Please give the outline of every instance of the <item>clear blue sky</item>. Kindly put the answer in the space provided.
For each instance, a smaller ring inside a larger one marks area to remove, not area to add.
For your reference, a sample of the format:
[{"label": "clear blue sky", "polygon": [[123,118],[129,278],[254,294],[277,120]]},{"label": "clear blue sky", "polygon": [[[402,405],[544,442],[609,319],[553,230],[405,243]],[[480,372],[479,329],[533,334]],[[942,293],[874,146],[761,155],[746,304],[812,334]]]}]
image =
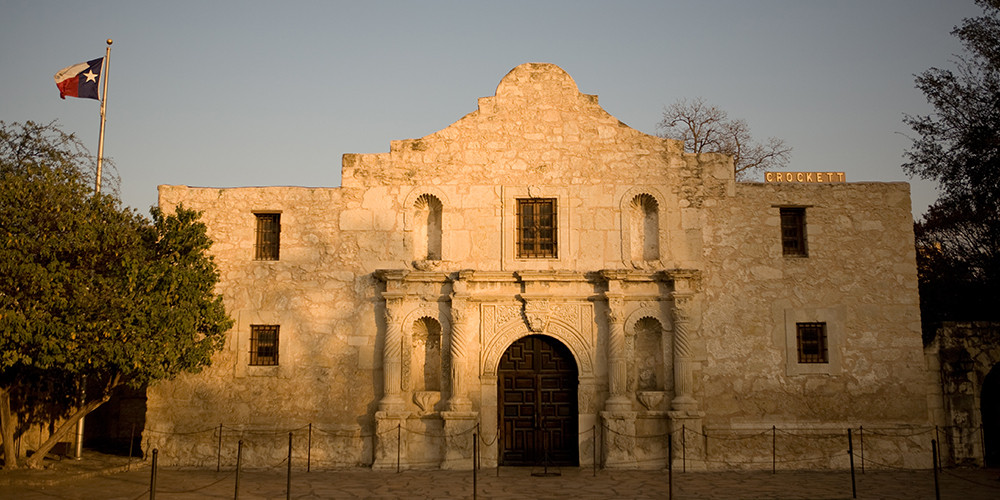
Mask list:
[{"label": "clear blue sky", "polygon": [[[664,106],[680,98],[701,97],[748,121],[755,137],[781,136],[793,149],[791,171],[846,171],[848,180],[908,181],[900,166],[908,143],[902,114],[929,112],[924,96],[913,88],[913,75],[933,66],[946,67],[962,47],[948,32],[963,18],[980,14],[972,0],[760,1],[353,1],[172,1],[168,2],[0,0],[0,120],[58,121],[65,130],[77,133],[96,154],[99,124],[99,102],[85,99],[60,100],[52,76],[60,68],[104,55],[106,38],[113,38],[105,152],[118,166],[123,201],[144,212],[156,202],[158,184],[228,187],[266,185],[339,186],[341,154],[386,152],[390,140],[420,137],[439,130],[477,108],[476,98],[493,94],[502,76],[523,62],[551,62],[567,70],[583,93],[597,94],[605,110],[638,130],[654,134]],[[913,181],[914,213],[919,216],[936,195],[931,184]]]}]

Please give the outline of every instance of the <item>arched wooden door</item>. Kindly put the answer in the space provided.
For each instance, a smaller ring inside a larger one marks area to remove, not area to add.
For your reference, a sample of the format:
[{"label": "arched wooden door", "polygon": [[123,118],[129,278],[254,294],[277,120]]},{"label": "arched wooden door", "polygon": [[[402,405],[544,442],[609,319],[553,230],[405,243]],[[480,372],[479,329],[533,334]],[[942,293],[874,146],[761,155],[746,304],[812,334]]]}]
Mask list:
[{"label": "arched wooden door", "polygon": [[576,364],[568,348],[553,338],[540,335],[531,335],[514,342],[506,351],[500,361],[498,372],[498,418],[500,425],[500,465],[554,465],[577,466],[579,461],[578,440],[578,412],[577,397],[578,375]]}]

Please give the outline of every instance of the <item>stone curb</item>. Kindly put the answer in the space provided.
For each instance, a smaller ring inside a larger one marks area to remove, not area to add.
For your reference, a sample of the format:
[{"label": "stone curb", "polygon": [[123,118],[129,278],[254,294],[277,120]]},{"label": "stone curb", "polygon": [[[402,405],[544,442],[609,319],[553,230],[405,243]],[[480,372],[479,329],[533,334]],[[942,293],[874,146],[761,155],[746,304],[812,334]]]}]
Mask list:
[{"label": "stone curb", "polygon": [[6,477],[0,472],[0,486],[17,486],[40,487],[54,486],[66,482],[79,479],[86,479],[101,476],[111,475],[134,470],[139,470],[148,467],[149,463],[145,461],[132,462],[133,463],[107,467],[102,469],[85,471],[51,471],[55,477],[37,478],[39,477],[18,477],[20,478]]}]

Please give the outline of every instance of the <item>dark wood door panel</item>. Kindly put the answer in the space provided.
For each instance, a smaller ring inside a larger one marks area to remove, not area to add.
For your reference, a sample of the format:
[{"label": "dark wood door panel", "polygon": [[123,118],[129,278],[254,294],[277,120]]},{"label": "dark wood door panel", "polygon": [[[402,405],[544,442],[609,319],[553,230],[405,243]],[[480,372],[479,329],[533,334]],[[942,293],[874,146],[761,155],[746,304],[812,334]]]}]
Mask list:
[{"label": "dark wood door panel", "polygon": [[520,339],[508,348],[499,364],[499,416],[501,424],[501,464],[506,465],[538,465],[547,459],[552,465],[577,465],[578,459],[577,370],[572,356],[566,347],[549,337],[533,335]]}]

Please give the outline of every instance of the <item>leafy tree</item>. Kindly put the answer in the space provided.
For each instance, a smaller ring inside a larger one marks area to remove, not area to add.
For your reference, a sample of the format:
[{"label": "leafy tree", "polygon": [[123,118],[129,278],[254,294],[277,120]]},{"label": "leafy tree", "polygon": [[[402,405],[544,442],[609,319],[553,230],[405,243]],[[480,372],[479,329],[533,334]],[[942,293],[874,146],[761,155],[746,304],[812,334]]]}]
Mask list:
[{"label": "leafy tree", "polygon": [[951,32],[961,40],[966,52],[953,61],[954,69],[931,68],[916,77],[916,87],[924,93],[934,111],[927,115],[906,115],[903,121],[915,131],[903,168],[906,173],[938,182],[941,195],[915,227],[920,275],[921,308],[925,326],[925,342],[931,339],[937,322],[945,320],[1000,320],[1000,209],[1000,61],[1000,0],[976,0],[984,10],[984,16],[966,19]]},{"label": "leafy tree", "polygon": [[693,100],[680,99],[664,109],[663,118],[657,126],[663,137],[684,141],[686,151],[694,153],[718,152],[733,156],[735,173],[737,180],[748,180],[767,170],[784,168],[790,159],[791,149],[780,139],[772,137],[761,143],[753,139],[748,123],[741,119],[730,119],[725,111],[707,103],[701,97]]},{"label": "leafy tree", "polygon": [[207,252],[211,244],[198,213],[180,207],[170,216],[154,209],[151,220],[142,217],[109,195],[91,195],[87,173],[80,165],[90,158],[77,139],[54,126],[33,124],[0,124],[0,393],[0,430],[6,468],[18,466],[13,444],[15,437],[34,424],[60,420],[60,425],[26,462],[29,467],[38,467],[47,452],[70,433],[78,420],[108,400],[115,389],[126,384],[136,387],[207,366],[232,323],[214,289],[218,279],[217,268]]}]

